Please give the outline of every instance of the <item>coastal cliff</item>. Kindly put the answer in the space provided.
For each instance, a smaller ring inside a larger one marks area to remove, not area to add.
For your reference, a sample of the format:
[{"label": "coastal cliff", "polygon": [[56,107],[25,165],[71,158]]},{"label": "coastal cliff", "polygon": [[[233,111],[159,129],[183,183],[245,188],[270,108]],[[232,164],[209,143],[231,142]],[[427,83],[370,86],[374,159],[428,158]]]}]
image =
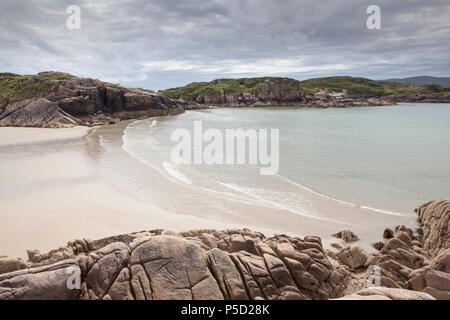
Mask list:
[{"label": "coastal cliff", "polygon": [[0,74],[0,126],[37,127],[57,128],[62,127],[70,127],[76,125],[85,125],[89,126],[114,123],[121,120],[133,119],[182,113],[183,109],[175,100],[165,97],[150,90],[138,89],[133,89],[88,78],[79,78],[66,73],[52,72],[44,72],[37,75],[27,76],[5,73]]},{"label": "coastal cliff", "polygon": [[[269,238],[260,233],[247,230],[229,230],[225,231],[201,230],[179,233],[157,230],[115,236],[95,241],[85,239],[72,241],[65,247],[43,254],[36,250],[28,250],[29,262],[4,257],[0,259],[0,293],[0,299],[117,299],[162,300],[183,299],[194,300],[211,299],[250,300],[265,299],[286,299],[307,300],[340,298],[347,300],[375,299],[398,300],[419,300],[450,299],[450,259],[449,236],[450,199],[426,202],[417,209],[422,228],[414,231],[404,226],[386,230],[383,235],[384,240],[373,245],[380,252],[369,254],[357,246],[342,247],[337,243],[332,245],[337,251],[323,249],[321,238],[313,236],[302,238],[279,235]],[[367,270],[371,266],[378,267],[381,287],[368,287],[369,274]],[[73,274],[80,274],[80,285],[78,289],[68,289],[67,280]]]}]

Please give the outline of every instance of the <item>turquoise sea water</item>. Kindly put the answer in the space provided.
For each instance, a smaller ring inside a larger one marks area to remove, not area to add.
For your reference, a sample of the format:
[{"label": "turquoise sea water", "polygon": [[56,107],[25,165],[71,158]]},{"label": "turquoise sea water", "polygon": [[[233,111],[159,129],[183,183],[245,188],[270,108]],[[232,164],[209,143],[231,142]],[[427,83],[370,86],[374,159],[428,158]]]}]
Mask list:
[{"label": "turquoise sea water", "polygon": [[[364,208],[369,207],[388,213],[408,213],[423,201],[450,196],[450,104],[402,104],[393,107],[354,108],[344,109],[266,108],[232,108],[190,111],[179,116],[139,121],[128,126],[123,135],[123,149],[129,154],[181,184],[187,185],[213,193],[230,192],[239,195],[241,201],[260,199],[273,206],[293,211],[300,210],[307,200],[296,196],[296,189],[345,203],[350,203]],[[170,143],[170,136],[175,129],[184,128],[192,131],[194,121],[202,121],[204,129],[215,128],[223,131],[227,129],[280,129],[280,169],[276,176],[263,177],[259,175],[259,167],[250,165],[174,165],[170,159],[170,153],[176,142]]]}]

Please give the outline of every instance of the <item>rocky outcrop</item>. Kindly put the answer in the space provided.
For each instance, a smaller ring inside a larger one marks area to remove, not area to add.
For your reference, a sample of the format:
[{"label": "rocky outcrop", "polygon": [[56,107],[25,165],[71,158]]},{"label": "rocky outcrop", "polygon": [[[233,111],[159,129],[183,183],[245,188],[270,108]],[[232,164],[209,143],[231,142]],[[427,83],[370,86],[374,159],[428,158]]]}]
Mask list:
[{"label": "rocky outcrop", "polygon": [[359,240],[358,236],[354,233],[353,232],[348,230],[345,230],[333,235],[335,237],[342,240],[347,243],[351,242],[355,242]]},{"label": "rocky outcrop", "polygon": [[385,98],[388,100],[391,101],[410,103],[450,103],[450,94],[432,94],[418,93],[416,94],[397,95],[393,95]]},{"label": "rocky outcrop", "polygon": [[[378,273],[378,285],[391,289],[402,290],[411,290],[428,294],[439,300],[450,300],[450,251],[448,247],[449,241],[449,200],[437,200],[422,204],[416,211],[423,226],[415,231],[404,226],[397,226],[395,230],[386,229],[383,234],[384,242],[378,242],[373,246],[380,251],[375,254],[368,254],[359,247],[338,248],[339,252],[327,251],[328,255],[334,257],[341,263],[351,268],[351,287],[361,289],[368,285],[368,274],[366,270],[369,266]],[[353,295],[349,298],[361,299],[361,297]],[[377,294],[370,294],[369,298]]]},{"label": "rocky outcrop", "polygon": [[[295,105],[303,102],[308,99],[306,95],[301,92],[299,83],[286,79],[279,81],[265,80],[261,88],[252,92],[228,92],[222,89],[218,93],[209,91],[202,93],[195,97],[194,102],[205,105],[236,106],[253,106],[276,105]],[[215,80],[215,82],[219,82],[222,80]]]},{"label": "rocky outcrop", "polygon": [[183,108],[174,100],[160,95],[150,90],[128,88],[87,78],[79,78],[67,74],[55,72],[46,72],[33,76],[4,75],[1,79],[1,85],[11,88],[7,93],[13,92],[11,96],[2,96],[0,102],[0,126],[62,127],[77,125],[92,125],[109,124],[122,120],[176,114],[183,112]]},{"label": "rocky outcrop", "polygon": [[[39,297],[44,289],[52,293],[47,293],[41,297],[64,299],[72,298],[81,299],[118,299],[159,300],[186,299],[190,300],[219,299],[295,299],[300,300],[336,298],[342,296],[348,282],[348,269],[326,256],[319,238],[315,237],[297,238],[281,236],[266,239],[263,235],[246,230],[210,231],[193,231],[182,235],[157,230],[113,237],[92,242],[96,249],[76,255],[75,259],[62,261],[55,264],[10,273],[0,276],[0,297],[4,299],[33,299]],[[78,269],[81,277],[79,289],[69,290],[65,287],[68,280]],[[72,271],[62,270],[70,267]]]},{"label": "rocky outcrop", "polygon": [[65,247],[60,247],[59,249],[50,251],[51,252],[41,254],[40,250],[28,250],[27,252],[29,261],[33,264],[34,267],[42,265],[46,265],[58,262],[63,260],[76,258],[75,256],[85,253],[89,252],[95,249],[93,241],[88,239],[78,239],[73,241],[69,241]]},{"label": "rocky outcrop", "polygon": [[0,126],[32,127],[56,128],[69,127],[83,124],[80,120],[73,117],[59,107],[58,103],[42,98],[36,98],[34,99],[29,99],[16,102],[8,105],[0,116]]},{"label": "rocky outcrop", "polygon": [[423,234],[424,248],[430,251],[434,256],[445,250],[450,248],[450,200],[438,200],[424,203],[420,207],[416,209],[420,223],[422,224]]}]

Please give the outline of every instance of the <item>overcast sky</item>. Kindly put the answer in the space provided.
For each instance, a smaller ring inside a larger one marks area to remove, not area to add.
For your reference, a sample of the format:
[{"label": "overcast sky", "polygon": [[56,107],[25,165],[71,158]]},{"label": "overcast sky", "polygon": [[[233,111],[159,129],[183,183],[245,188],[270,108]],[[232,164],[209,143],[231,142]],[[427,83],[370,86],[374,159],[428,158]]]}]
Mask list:
[{"label": "overcast sky", "polygon": [[[302,80],[313,77],[337,75],[363,76],[376,79],[421,75],[450,76],[450,0],[444,0],[258,0],[58,0],[0,0],[0,71],[28,74],[51,70],[68,72],[78,76],[95,78],[125,85],[158,90],[183,85],[195,81],[208,81],[218,78],[269,76],[287,76]],[[366,25],[368,5],[380,5],[382,30],[369,30]],[[66,26],[67,15],[66,10],[69,5],[78,5],[81,10],[81,30],[69,30]]]}]

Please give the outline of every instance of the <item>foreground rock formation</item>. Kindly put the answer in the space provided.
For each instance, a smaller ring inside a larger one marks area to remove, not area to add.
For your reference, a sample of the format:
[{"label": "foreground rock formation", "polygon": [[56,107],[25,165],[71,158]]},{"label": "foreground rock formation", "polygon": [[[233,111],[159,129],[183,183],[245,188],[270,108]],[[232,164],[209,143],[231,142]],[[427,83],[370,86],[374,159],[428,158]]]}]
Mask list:
[{"label": "foreground rock formation", "polygon": [[[266,239],[263,235],[246,230],[232,230],[221,232],[204,230],[178,234],[157,230],[99,240],[91,243],[98,249],[48,266],[42,266],[0,275],[0,299],[54,299],[56,291],[60,299],[198,299],[328,299],[342,296],[347,286],[349,274],[347,268],[328,258],[323,250],[320,239],[316,237],[309,237],[302,239],[282,236]],[[71,274],[78,272],[81,276],[80,290],[72,290],[65,286]],[[52,252],[53,258],[63,250]],[[36,252],[30,252],[32,257],[37,257]]]},{"label": "foreground rock formation", "polygon": [[0,84],[2,91],[0,102],[0,126],[39,127],[55,128],[79,125],[93,125],[108,124],[127,119],[136,119],[157,116],[176,114],[183,112],[183,107],[174,100],[163,96],[149,90],[128,88],[92,79],[79,78],[68,74],[53,72],[45,72],[34,76],[22,76],[11,74],[0,74]]},{"label": "foreground rock formation", "polygon": [[[29,262],[0,257],[0,299],[89,299],[188,300],[217,299],[242,300],[250,299],[285,300],[335,299],[356,300],[366,299],[389,300],[419,300],[450,299],[450,249],[448,243],[450,200],[440,200],[426,203],[416,210],[424,227],[415,232],[407,227],[397,226],[394,231],[383,233],[390,239],[384,239],[378,253],[370,254],[357,246],[338,248],[337,252],[324,249],[320,238],[312,236],[301,238],[278,235],[267,239],[263,234],[244,229],[223,231],[201,230],[179,233],[157,230],[121,235],[94,241],[88,239],[71,241],[65,247],[43,254],[36,250],[28,250]],[[378,287],[368,287],[371,280],[378,281]],[[375,271],[376,278],[367,271]]]}]

